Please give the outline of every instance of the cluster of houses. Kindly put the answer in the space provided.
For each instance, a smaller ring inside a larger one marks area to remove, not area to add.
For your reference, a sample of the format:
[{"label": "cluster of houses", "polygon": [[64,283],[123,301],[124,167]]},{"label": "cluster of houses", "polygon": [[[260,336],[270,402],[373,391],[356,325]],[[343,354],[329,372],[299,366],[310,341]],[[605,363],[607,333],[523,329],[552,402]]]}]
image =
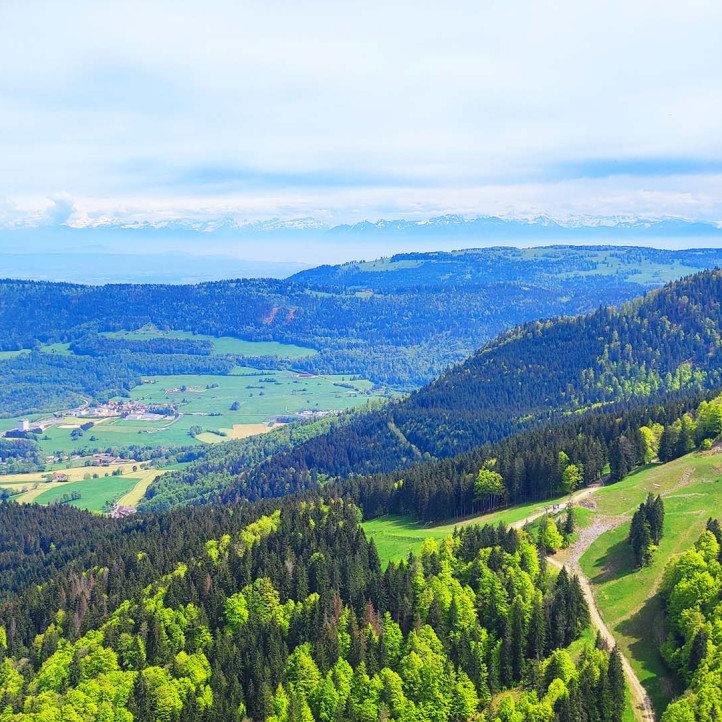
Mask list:
[{"label": "cluster of houses", "polygon": [[133,464],[137,463],[136,460],[121,457],[106,453],[95,453],[92,457],[93,464],[101,466],[108,466],[114,464]]},{"label": "cluster of houses", "polygon": [[122,401],[110,401],[102,405],[88,407],[78,411],[75,415],[86,417],[129,417],[141,415],[147,415],[149,407],[140,401],[130,400]]}]

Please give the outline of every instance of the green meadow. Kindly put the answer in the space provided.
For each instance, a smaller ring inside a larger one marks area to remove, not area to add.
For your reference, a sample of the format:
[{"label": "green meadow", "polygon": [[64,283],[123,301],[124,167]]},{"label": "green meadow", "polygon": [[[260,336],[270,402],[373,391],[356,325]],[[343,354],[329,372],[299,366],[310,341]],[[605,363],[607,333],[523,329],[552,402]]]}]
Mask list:
[{"label": "green meadow", "polygon": [[[567,497],[562,496],[551,500],[531,502],[490,513],[468,517],[440,524],[424,524],[409,517],[389,515],[361,523],[367,536],[374,538],[381,561],[384,565],[391,561],[397,561],[405,557],[411,552],[417,553],[426,537],[442,539],[452,533],[455,528],[470,524],[497,524],[501,522],[508,525],[517,523],[538,512],[543,511],[544,507],[555,503],[563,504]],[[575,513],[579,514],[585,510],[577,509]]]},{"label": "green meadow", "polygon": [[275,356],[279,358],[292,359],[306,357],[318,353],[314,349],[272,341],[249,341],[227,336],[218,337],[177,330],[160,330],[151,324],[134,331],[127,331],[105,332],[101,334],[109,338],[113,338],[144,341],[161,338],[185,339],[199,341],[209,341],[214,345],[213,353],[248,356]]},{"label": "green meadow", "polygon": [[656,592],[668,560],[683,552],[695,542],[710,516],[722,514],[722,455],[693,453],[666,464],[649,466],[632,474],[620,482],[600,490],[596,497],[596,517],[625,515],[628,519],[649,492],[662,495],[665,506],[664,536],[650,566],[639,570],[635,568],[627,538],[629,521],[599,536],[581,558],[581,567],[591,581],[603,616],[651,697],[657,710],[662,710],[679,691],[665,667],[658,650],[665,638],[661,602]]},{"label": "green meadow", "polygon": [[102,511],[107,503],[115,500],[127,493],[139,482],[138,478],[112,476],[66,483],[48,490],[37,496],[34,501],[39,504],[51,504],[67,493],[79,492],[82,497],[67,503],[78,508],[98,512]]},{"label": "green meadow", "polygon": [[[137,445],[152,446],[180,446],[204,443],[190,436],[192,427],[200,427],[202,434],[210,434],[216,437],[201,435],[201,439],[231,439],[234,425],[263,424],[279,417],[294,417],[301,412],[339,411],[360,406],[380,395],[369,381],[359,380],[351,381],[345,376],[305,376],[289,371],[264,371],[238,366],[232,375],[173,375],[148,377],[149,382],[136,386],[129,392],[132,398],[149,405],[172,403],[183,415],[173,422],[172,417],[151,421],[112,418],[96,423],[78,439],[72,439],[73,428],[50,427],[40,440],[41,449],[46,453],[69,452],[90,448]],[[18,421],[6,419],[9,429]]]}]

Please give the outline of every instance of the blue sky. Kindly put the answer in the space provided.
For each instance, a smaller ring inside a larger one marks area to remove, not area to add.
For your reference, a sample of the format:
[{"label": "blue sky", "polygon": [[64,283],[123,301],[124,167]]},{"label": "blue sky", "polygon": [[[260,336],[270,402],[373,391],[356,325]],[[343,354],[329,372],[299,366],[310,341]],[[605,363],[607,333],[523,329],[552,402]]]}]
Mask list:
[{"label": "blue sky", "polygon": [[420,218],[449,213],[525,216],[545,213],[557,218],[638,215],[722,220],[722,42],[722,4],[708,0],[609,2],[477,0],[473,2],[282,1],[46,2],[7,0],[0,9],[0,225],[229,217],[248,220],[312,216],[330,224],[385,217]]}]

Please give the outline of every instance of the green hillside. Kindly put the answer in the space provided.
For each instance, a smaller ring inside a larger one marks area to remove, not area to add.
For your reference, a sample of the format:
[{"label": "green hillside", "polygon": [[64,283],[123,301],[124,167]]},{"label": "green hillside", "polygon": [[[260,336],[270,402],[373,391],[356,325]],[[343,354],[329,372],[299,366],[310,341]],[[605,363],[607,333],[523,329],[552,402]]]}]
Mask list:
[{"label": "green hillside", "polygon": [[567,283],[572,287],[582,279],[591,284],[606,283],[637,284],[641,289],[656,287],[702,270],[719,266],[722,256],[720,249],[672,250],[610,246],[548,246],[532,248],[492,247],[447,252],[405,253],[377,260],[352,262],[334,266],[323,266],[299,272],[292,277],[294,281],[322,286],[383,290],[423,286],[462,285],[513,282],[563,289]]},{"label": "green hillside", "polygon": [[[664,664],[659,650],[666,637],[663,621],[662,606],[658,591],[667,562],[683,552],[696,541],[709,518],[718,514],[722,507],[722,455],[707,452],[688,455],[667,464],[643,469],[614,486],[601,490],[595,497],[594,523],[603,523],[608,519],[621,524],[599,536],[580,559],[581,568],[592,582],[601,611],[659,709],[663,709],[679,691],[679,684]],[[636,568],[626,538],[629,533],[629,517],[649,492],[662,495],[665,505],[665,534],[651,565],[640,570]]]}]

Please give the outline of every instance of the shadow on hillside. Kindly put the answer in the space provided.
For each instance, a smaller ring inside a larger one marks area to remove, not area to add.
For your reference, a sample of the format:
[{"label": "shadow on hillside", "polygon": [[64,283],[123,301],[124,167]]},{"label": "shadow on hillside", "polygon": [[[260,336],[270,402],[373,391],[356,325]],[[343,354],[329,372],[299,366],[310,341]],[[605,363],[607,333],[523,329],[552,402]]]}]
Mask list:
[{"label": "shadow on hillside", "polygon": [[665,665],[659,650],[666,637],[664,625],[664,614],[661,598],[656,594],[646,600],[636,612],[617,626],[618,631],[629,640],[628,648],[631,656],[643,670],[639,676],[658,714],[662,712],[672,699],[679,695],[683,690],[678,681]]},{"label": "shadow on hillside", "polygon": [[591,579],[595,585],[619,579],[632,574],[636,571],[631,548],[625,537],[625,539],[619,541],[608,548],[605,554],[596,561],[593,566],[594,572]]}]

